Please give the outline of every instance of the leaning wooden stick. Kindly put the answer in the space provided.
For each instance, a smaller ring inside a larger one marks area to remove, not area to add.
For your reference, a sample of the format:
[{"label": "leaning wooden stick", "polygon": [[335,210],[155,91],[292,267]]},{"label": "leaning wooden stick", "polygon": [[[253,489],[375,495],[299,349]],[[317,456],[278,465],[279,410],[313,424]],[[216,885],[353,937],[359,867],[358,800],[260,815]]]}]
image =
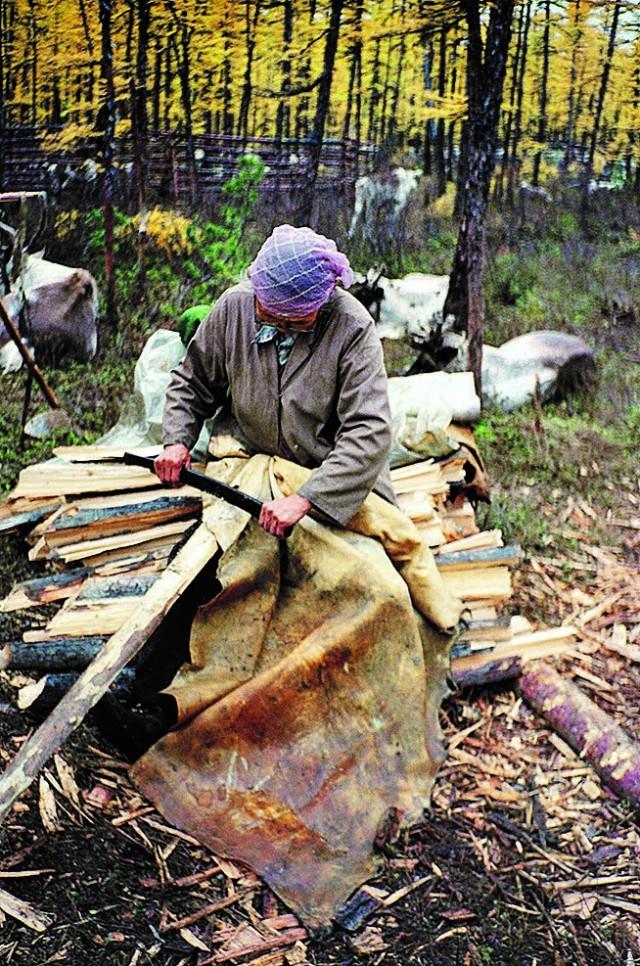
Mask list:
[{"label": "leaning wooden stick", "polygon": [[24,344],[20,335],[8,313],[0,297],[0,320],[4,325],[8,334],[14,342],[20,353],[27,367],[31,372],[35,378],[45,398],[51,407],[55,409],[61,409],[60,403],[54,392],[48,384],[32,355]]},{"label": "leaning wooden stick", "polygon": [[98,656],[76,682],[30,739],[24,744],[0,779],[0,822],[4,819],[17,798],[29,785],[52,755],[75,729],[105,693],[122,669],[126,666],[161,623],[169,610],[196,576],[218,551],[218,545],[213,535],[205,526],[201,525],[141,601],[136,612],[117,633],[112,636]]}]

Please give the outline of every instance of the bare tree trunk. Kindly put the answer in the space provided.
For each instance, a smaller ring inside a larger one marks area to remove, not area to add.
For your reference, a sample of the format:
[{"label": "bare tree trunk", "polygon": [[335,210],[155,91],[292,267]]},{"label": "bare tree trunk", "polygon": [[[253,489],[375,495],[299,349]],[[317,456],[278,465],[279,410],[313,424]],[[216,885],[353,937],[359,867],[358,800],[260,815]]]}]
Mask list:
[{"label": "bare tree trunk", "polygon": [[387,151],[390,157],[397,145],[398,135],[398,110],[403,70],[405,59],[405,39],[403,35],[400,40],[399,45],[395,80],[393,86],[389,122],[386,133],[386,141]]},{"label": "bare tree trunk", "polygon": [[522,53],[522,45],[524,29],[524,20],[526,12],[526,8],[523,4],[520,9],[520,15],[518,25],[516,50],[513,61],[508,109],[506,113],[506,121],[504,126],[502,163],[496,182],[495,194],[497,199],[502,199],[504,191],[504,185],[509,163],[509,151],[513,124],[514,120],[520,60]]},{"label": "bare tree trunk", "polygon": [[302,201],[298,214],[298,220],[304,224],[309,223],[312,217],[315,185],[317,178],[326,121],[328,112],[335,60],[337,50],[344,0],[331,0],[331,12],[324,52],[322,76],[319,84],[310,155],[310,161],[306,183],[302,195]]},{"label": "bare tree trunk", "polygon": [[148,129],[147,98],[148,53],[150,18],[150,0],[136,0],[138,27],[135,76],[132,80],[131,89],[132,113],[132,125],[134,160],[140,222],[138,230],[138,298],[143,302],[145,295],[145,256],[147,244],[146,222],[147,218],[146,197],[146,162]]},{"label": "bare tree trunk", "polygon": [[485,219],[491,178],[494,166],[500,109],[511,33],[515,0],[497,0],[492,7],[483,49],[482,32],[478,0],[463,0],[462,4],[468,26],[469,38],[467,70],[468,117],[468,158],[463,215],[458,237],[448,293],[443,315],[454,314],[456,331],[467,332],[469,345],[469,367],[473,372],[477,392],[481,395],[481,375],[484,309]]},{"label": "bare tree trunk", "polygon": [[608,87],[609,78],[615,49],[615,44],[621,9],[621,0],[616,0],[614,5],[606,55],[603,67],[597,102],[589,145],[589,152],[584,181],[587,186],[592,176],[597,145],[603,113],[603,109]]},{"label": "bare tree trunk", "polygon": [[580,4],[582,0],[574,0],[573,7],[571,34],[572,34],[570,78],[569,85],[565,152],[563,164],[566,170],[574,161],[574,143],[577,115],[577,95],[576,91],[577,79],[577,63],[579,50],[583,35],[583,24],[581,18]]},{"label": "bare tree trunk", "polygon": [[280,60],[281,80],[279,101],[276,116],[276,137],[279,141],[290,136],[290,99],[292,66],[291,61],[291,46],[293,34],[293,5],[292,0],[283,0],[283,11],[282,56]]},{"label": "bare tree trunk", "polygon": [[154,75],[152,101],[152,126],[155,133],[159,130],[160,122],[161,79],[162,71],[162,51],[159,40],[156,39],[154,63]]},{"label": "bare tree trunk", "polygon": [[251,13],[250,0],[245,0],[245,37],[246,57],[241,102],[236,133],[246,140],[248,136],[248,129],[249,115],[253,86],[252,74],[256,43],[256,30],[261,8],[261,0],[255,0],[252,18]]},{"label": "bare tree trunk", "polygon": [[515,198],[515,183],[519,167],[519,159],[518,154],[522,133],[523,100],[524,96],[524,82],[527,64],[529,29],[530,29],[532,0],[527,0],[525,15],[521,60],[520,64],[513,137],[510,153],[508,172],[508,184],[507,188],[509,203],[513,206]]},{"label": "bare tree trunk", "polygon": [[111,25],[112,9],[111,0],[99,0],[99,13],[101,28],[101,72],[105,93],[102,114],[104,120],[103,143],[103,204],[105,235],[105,280],[106,302],[106,320],[109,326],[115,327],[117,319],[115,300],[114,231],[114,211],[113,204],[115,171],[114,166],[116,112],[115,89],[113,71],[113,53],[111,33]]},{"label": "bare tree trunk", "polygon": [[[388,96],[390,84],[390,74],[392,46],[392,39],[389,37],[387,41],[387,54],[382,87],[382,96],[380,112],[379,144],[386,148],[387,122],[387,110]],[[385,155],[388,156],[388,151],[385,151]]]},{"label": "bare tree trunk", "polygon": [[6,128],[5,107],[5,73],[4,69],[5,59],[5,13],[4,6],[0,4],[0,191],[4,188],[5,151],[6,145],[5,126]]},{"label": "bare tree trunk", "polygon": [[31,122],[36,128],[38,119],[37,112],[38,99],[37,90],[38,66],[38,32],[36,12],[36,8],[34,0],[29,0],[31,45],[31,71],[30,82],[31,104]]},{"label": "bare tree trunk", "polygon": [[85,4],[85,0],[78,0],[80,14],[85,40],[90,58],[93,58],[94,49],[89,27]]},{"label": "bare tree trunk", "polygon": [[[425,176],[431,176],[433,167],[432,146],[434,136],[434,126],[433,119],[428,117],[425,122],[423,152],[423,168]],[[431,41],[427,44],[427,35],[423,35],[423,53],[422,62],[423,82],[425,91],[429,92],[432,88],[432,81],[431,76],[433,65],[433,45]]]},{"label": "bare tree trunk", "polygon": [[[437,197],[444,195],[446,188],[445,143],[445,118],[441,116],[437,119],[434,150],[435,156],[435,192]],[[445,25],[440,32],[438,78],[438,96],[443,99],[446,92],[446,62],[447,36],[448,30]]]},{"label": "bare tree trunk", "polygon": [[380,84],[380,50],[381,42],[378,37],[375,42],[375,49],[373,62],[370,89],[367,134],[367,140],[371,143],[376,143],[376,119],[377,107],[380,97],[379,82]]},{"label": "bare tree trunk", "polygon": [[538,148],[534,157],[532,180],[533,185],[537,186],[539,182],[540,169],[542,153],[546,139],[548,89],[548,83],[550,52],[550,0],[545,0],[545,18],[543,34],[543,59],[540,86],[540,92],[538,126],[537,136]]},{"label": "bare tree trunk", "polygon": [[229,8],[225,7],[227,12],[224,19],[222,31],[223,45],[222,80],[222,129],[224,135],[234,135],[234,119],[232,107],[232,86],[233,82],[232,67],[232,45],[229,24]]},{"label": "bare tree trunk", "polygon": [[[447,138],[447,181],[453,181],[454,159],[454,152],[456,121],[453,120],[449,122]],[[459,38],[455,38],[451,54],[451,68],[450,91],[452,97],[457,93],[458,73],[458,47],[460,42]]]}]

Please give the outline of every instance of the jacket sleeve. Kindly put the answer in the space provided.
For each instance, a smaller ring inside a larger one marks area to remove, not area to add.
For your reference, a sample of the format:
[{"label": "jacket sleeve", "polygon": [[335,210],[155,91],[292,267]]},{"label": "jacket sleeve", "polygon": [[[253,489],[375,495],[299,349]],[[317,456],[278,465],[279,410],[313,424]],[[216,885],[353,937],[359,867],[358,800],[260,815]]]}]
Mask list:
[{"label": "jacket sleeve", "polygon": [[336,411],[338,426],[332,450],[299,491],[315,506],[330,517],[343,525],[349,521],[372,490],[380,474],[386,468],[392,437],[390,407],[381,345],[373,324],[357,330],[354,338],[343,352],[339,368]]},{"label": "jacket sleeve", "polygon": [[182,443],[191,449],[197,441],[205,419],[211,417],[224,402],[228,384],[225,359],[225,333],[227,321],[226,299],[224,294],[200,326],[189,343],[186,354],[173,371],[166,395],[163,417],[163,445]]}]

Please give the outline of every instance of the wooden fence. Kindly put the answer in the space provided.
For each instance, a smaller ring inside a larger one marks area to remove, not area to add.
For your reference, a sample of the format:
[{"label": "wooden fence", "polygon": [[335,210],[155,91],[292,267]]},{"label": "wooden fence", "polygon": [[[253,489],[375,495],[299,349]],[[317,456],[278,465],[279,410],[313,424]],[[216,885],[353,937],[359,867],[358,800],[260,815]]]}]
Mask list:
[{"label": "wooden fence", "polygon": [[[146,191],[150,202],[165,201],[177,202],[193,199],[200,202],[217,193],[236,171],[239,157],[247,153],[258,155],[268,167],[259,189],[267,192],[296,191],[306,183],[310,168],[311,141],[307,138],[276,139],[272,138],[243,138],[234,136],[198,134],[193,139],[195,166],[189,166],[185,137],[169,132],[156,132],[148,138],[146,156]],[[76,150],[45,150],[40,137],[45,134],[32,127],[5,128],[0,149],[0,190],[45,190],[55,198],[68,190],[97,188],[99,179],[100,135],[88,139]],[[377,150],[368,144],[328,139],[323,144],[317,183],[318,190],[334,187],[351,188],[359,176],[373,170]],[[116,148],[117,182],[121,202],[134,199],[133,145],[130,137],[118,139]]]}]

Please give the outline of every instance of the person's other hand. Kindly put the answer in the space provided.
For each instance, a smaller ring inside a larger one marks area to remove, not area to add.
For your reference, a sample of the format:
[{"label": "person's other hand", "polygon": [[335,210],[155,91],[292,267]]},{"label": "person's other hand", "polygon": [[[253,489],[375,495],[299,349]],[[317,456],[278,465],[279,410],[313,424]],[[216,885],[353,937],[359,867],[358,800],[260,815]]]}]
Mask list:
[{"label": "person's other hand", "polygon": [[162,482],[174,487],[180,485],[180,475],[183,467],[188,469],[191,464],[191,458],[189,449],[182,443],[167,445],[154,461],[154,467],[156,474]]},{"label": "person's other hand", "polygon": [[287,530],[298,522],[310,509],[312,505],[304,496],[295,493],[287,497],[265,502],[262,507],[259,519],[259,523],[266,531],[279,538],[283,538]]}]

